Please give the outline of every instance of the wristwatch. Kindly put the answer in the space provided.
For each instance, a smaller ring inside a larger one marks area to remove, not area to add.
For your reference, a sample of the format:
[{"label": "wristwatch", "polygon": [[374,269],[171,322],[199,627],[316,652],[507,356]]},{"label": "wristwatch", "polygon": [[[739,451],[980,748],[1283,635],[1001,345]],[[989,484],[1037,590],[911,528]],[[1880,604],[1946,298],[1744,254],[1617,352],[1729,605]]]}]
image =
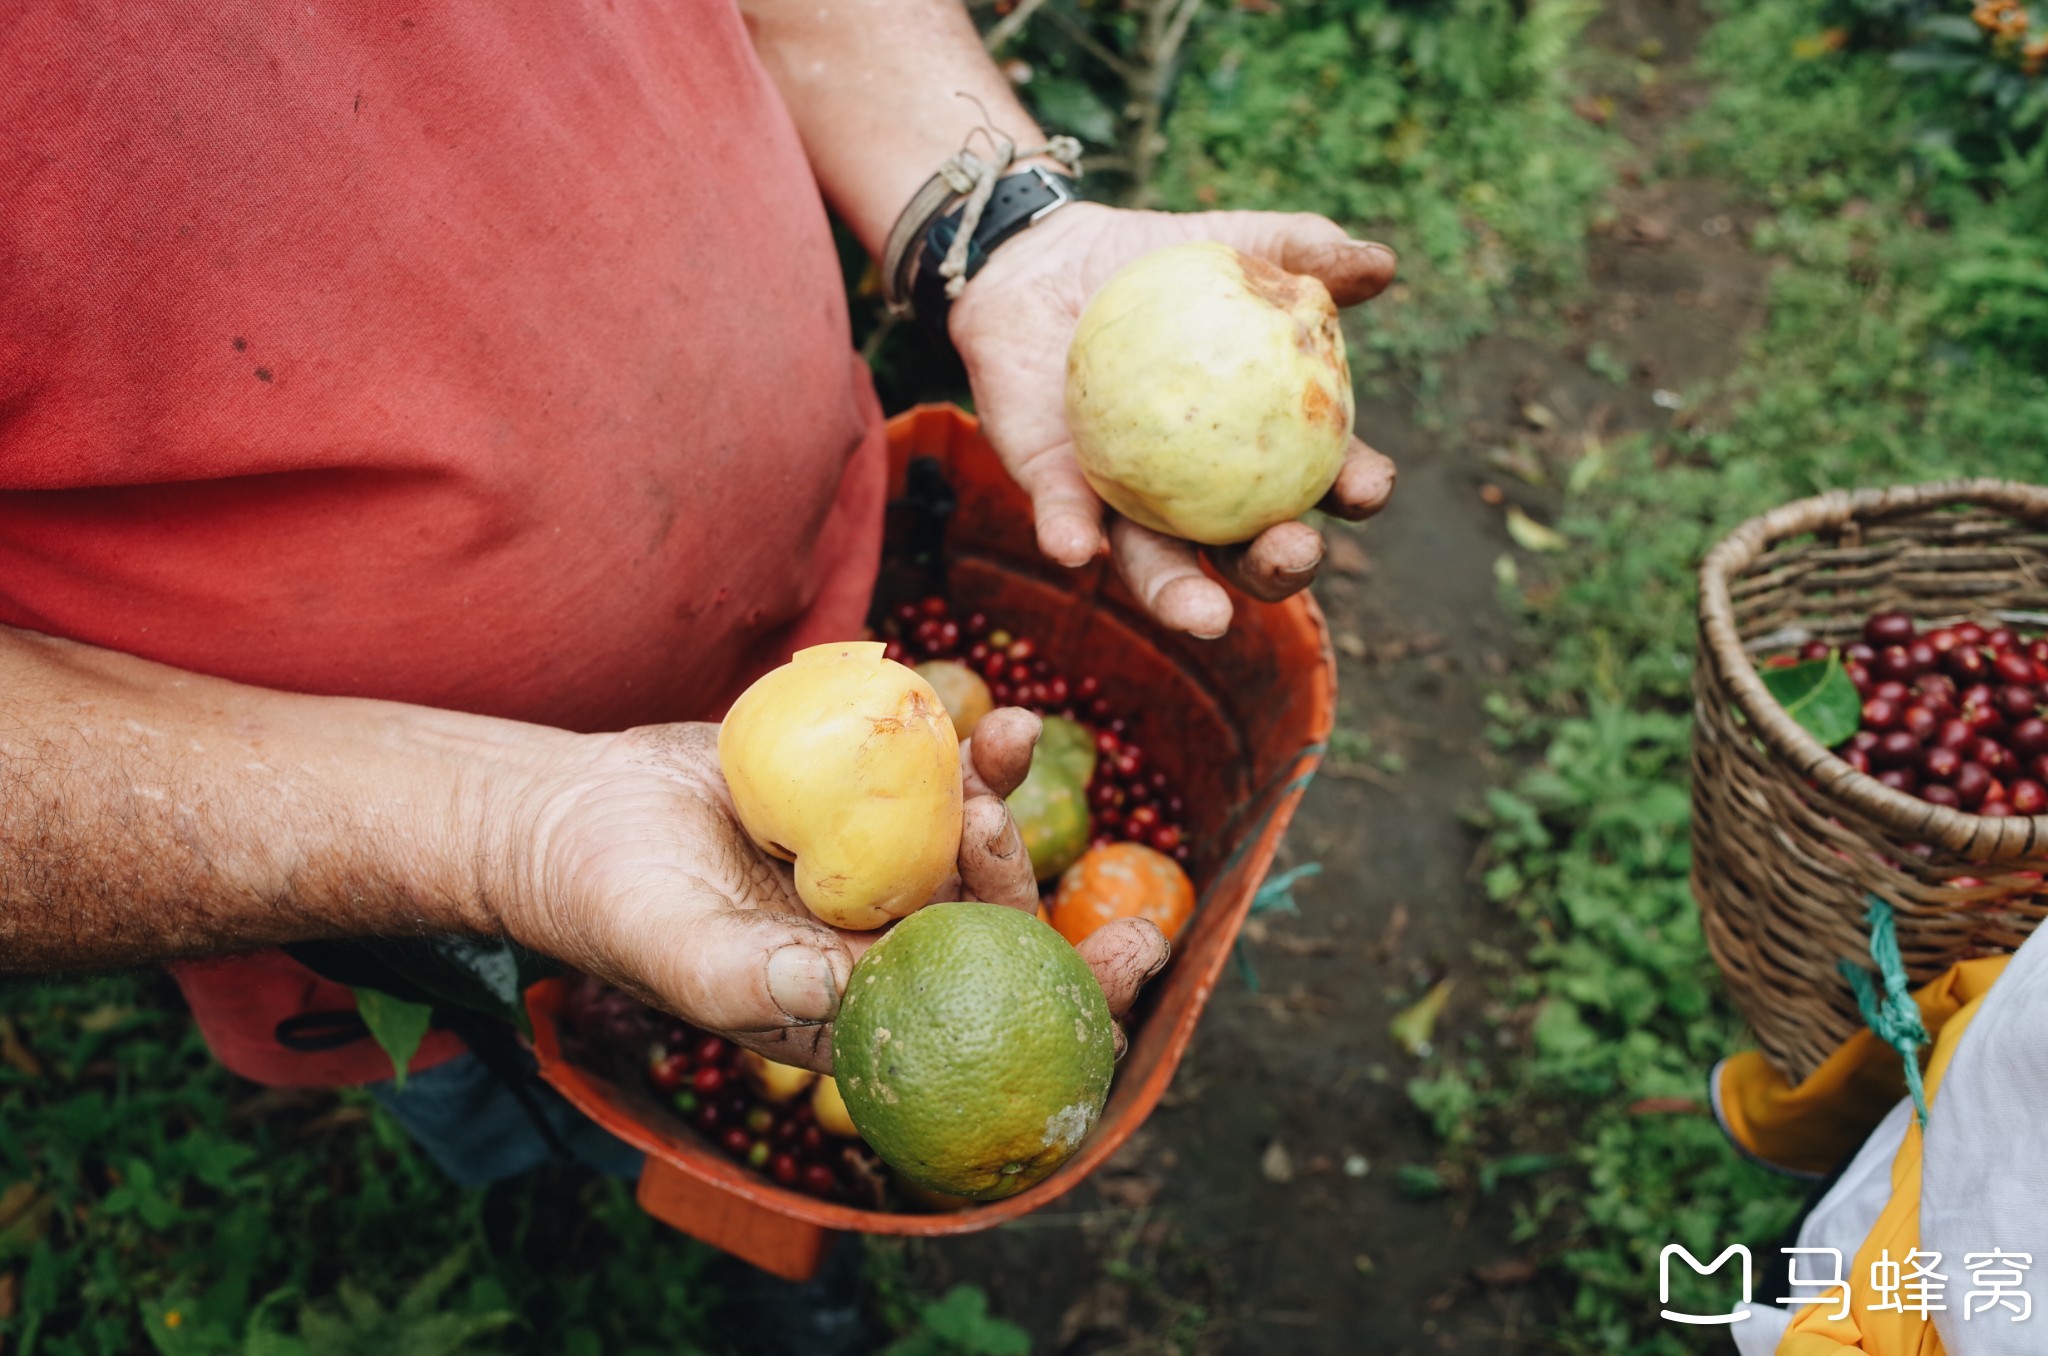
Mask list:
[{"label": "wristwatch", "polygon": [[[972,279],[996,247],[1078,197],[1068,176],[1035,165],[999,179],[970,239],[963,277]],[[897,295],[906,298],[916,319],[943,341],[947,339],[946,325],[951,303],[940,266],[957,239],[965,204],[937,215],[923,231],[919,247],[907,250],[898,270],[906,276],[895,279]]]}]

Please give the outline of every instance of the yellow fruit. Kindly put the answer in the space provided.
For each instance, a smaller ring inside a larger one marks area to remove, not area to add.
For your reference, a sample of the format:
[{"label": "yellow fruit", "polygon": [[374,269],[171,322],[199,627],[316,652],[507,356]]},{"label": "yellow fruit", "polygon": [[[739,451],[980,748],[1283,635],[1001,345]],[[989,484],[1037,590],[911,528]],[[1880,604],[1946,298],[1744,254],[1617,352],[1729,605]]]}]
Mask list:
[{"label": "yellow fruit", "polygon": [[1046,880],[1058,875],[1084,852],[1091,827],[1083,783],[1074,778],[1068,764],[1036,755],[1026,780],[1007,798],[1007,804],[1032,863],[1035,879]]},{"label": "yellow fruit", "polygon": [[1113,1067],[1112,1025],[1102,993],[1087,965],[1060,935],[1022,910],[984,903],[939,903],[917,912],[886,933],[856,964],[834,1031],[834,1058],[840,1090],[863,1138],[891,1166],[932,1191],[984,1201],[1009,1196],[1043,1179],[1076,1151],[1096,1124],[1107,1096]]},{"label": "yellow fruit", "polygon": [[848,642],[806,649],[749,687],[733,705],[719,733],[719,759],[741,823],[760,848],[795,864],[796,887],[807,908],[828,923],[851,929],[874,929],[923,905],[954,870],[963,815],[957,735],[931,686],[909,669],[884,658],[881,642]]},{"label": "yellow fruit", "polygon": [[823,1076],[818,1079],[812,1094],[811,1103],[816,1124],[826,1133],[845,1138],[858,1138],[859,1133],[852,1120],[835,1078],[831,1076]]},{"label": "yellow fruit", "polygon": [[741,1050],[740,1066],[743,1077],[764,1100],[776,1104],[788,1102],[804,1091],[819,1076],[813,1071],[771,1061],[754,1050]]},{"label": "yellow fruit", "polygon": [[1066,410],[1080,465],[1091,486],[1114,508],[1146,528],[1216,546],[1243,541],[1312,507],[1333,486],[1349,442],[1355,406],[1335,304],[1323,284],[1216,242],[1192,242],[1156,251],[1123,268],[1098,290],[1082,313],[1067,359]]},{"label": "yellow fruit", "polygon": [[965,665],[956,661],[936,660],[919,664],[914,670],[930,684],[947,710],[959,740],[968,739],[981,718],[994,708],[993,698],[988,686],[981,676]]}]

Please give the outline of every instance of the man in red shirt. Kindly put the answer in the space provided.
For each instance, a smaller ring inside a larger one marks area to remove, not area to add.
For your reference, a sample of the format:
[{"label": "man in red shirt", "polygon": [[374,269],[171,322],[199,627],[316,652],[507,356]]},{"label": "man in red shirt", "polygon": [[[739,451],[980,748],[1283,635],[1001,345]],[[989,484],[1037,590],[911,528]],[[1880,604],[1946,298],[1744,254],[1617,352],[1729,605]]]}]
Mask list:
[{"label": "man in red shirt", "polygon": [[[505,935],[786,1061],[819,1064],[853,953],[736,828],[705,724],[755,675],[804,645],[857,633],[878,561],[883,500],[880,412],[849,336],[826,204],[876,253],[918,188],[986,117],[1027,146],[1043,140],[953,0],[679,0],[446,9],[383,2],[28,0],[0,30],[0,641],[0,973],[171,961],[208,1041],[230,1069],[271,1084],[364,1083],[389,1070],[372,1046],[304,1056],[276,1044],[277,1021],[348,997],[270,947],[352,935]],[[948,316],[992,440],[1035,504],[1041,545],[1069,566],[1111,550],[1137,595],[1166,625],[1221,635],[1231,606],[1186,545],[1107,517],[1077,470],[1060,415],[1063,353],[1082,302],[1120,264],[1177,239],[1219,238],[1325,280],[1344,304],[1384,287],[1393,257],[1316,217],[1223,213],[1176,217],[1073,204],[999,246]],[[1028,907],[1033,887],[1000,797],[1028,765],[1033,718],[1006,712],[972,748],[960,869],[966,892]],[[1289,523],[1217,562],[1257,597],[1306,585],[1323,549],[1311,528]],[[1166,955],[1156,931],[1136,922],[1102,933],[1087,951],[1119,1009]],[[1357,445],[1331,506],[1364,517],[1390,492],[1391,467]],[[425,1070],[461,1052],[437,1033],[413,1066]]]}]

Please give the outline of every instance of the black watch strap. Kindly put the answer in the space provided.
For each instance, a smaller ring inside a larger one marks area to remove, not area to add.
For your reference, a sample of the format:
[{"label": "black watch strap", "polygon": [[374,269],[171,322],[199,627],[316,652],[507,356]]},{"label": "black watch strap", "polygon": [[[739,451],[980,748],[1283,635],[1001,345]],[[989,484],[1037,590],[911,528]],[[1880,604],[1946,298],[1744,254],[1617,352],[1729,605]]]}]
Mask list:
[{"label": "black watch strap", "polygon": [[[993,250],[1055,209],[1077,198],[1069,178],[1040,166],[1034,166],[999,179],[970,240],[963,277],[970,279],[983,267]],[[936,218],[926,232],[918,253],[911,291],[912,310],[918,319],[944,341],[947,337],[946,323],[951,303],[940,266],[957,238],[964,208],[957,208]]]}]

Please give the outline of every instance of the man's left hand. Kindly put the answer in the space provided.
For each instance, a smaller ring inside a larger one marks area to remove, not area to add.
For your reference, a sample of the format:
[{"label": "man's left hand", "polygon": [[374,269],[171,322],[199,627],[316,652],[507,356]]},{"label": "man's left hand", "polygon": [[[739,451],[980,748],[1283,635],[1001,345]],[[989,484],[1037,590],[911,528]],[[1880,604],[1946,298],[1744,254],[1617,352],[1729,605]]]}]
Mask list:
[{"label": "man's left hand", "polygon": [[[1226,632],[1233,611],[1227,592],[1202,572],[1195,545],[1156,533],[1106,511],[1080,471],[1064,417],[1066,355],[1081,312],[1098,287],[1122,266],[1166,245],[1214,239],[1325,283],[1339,307],[1358,304],[1382,292],[1394,276],[1395,255],[1383,245],[1353,240],[1333,222],[1314,215],[1249,212],[1169,213],[1129,211],[1076,202],[1004,244],[965,288],[950,314],[950,333],[966,365],[986,434],[1012,475],[1033,499],[1039,547],[1056,562],[1078,568],[1108,548],[1131,591],[1161,623],[1199,636],[1214,638]],[[1275,525],[1247,544],[1210,552],[1219,571],[1253,597],[1271,601],[1296,593],[1313,579],[1325,549],[1316,530],[1298,521]],[[1349,520],[1369,518],[1387,501],[1396,479],[1393,462],[1355,438],[1334,487],[1319,508]]]}]

